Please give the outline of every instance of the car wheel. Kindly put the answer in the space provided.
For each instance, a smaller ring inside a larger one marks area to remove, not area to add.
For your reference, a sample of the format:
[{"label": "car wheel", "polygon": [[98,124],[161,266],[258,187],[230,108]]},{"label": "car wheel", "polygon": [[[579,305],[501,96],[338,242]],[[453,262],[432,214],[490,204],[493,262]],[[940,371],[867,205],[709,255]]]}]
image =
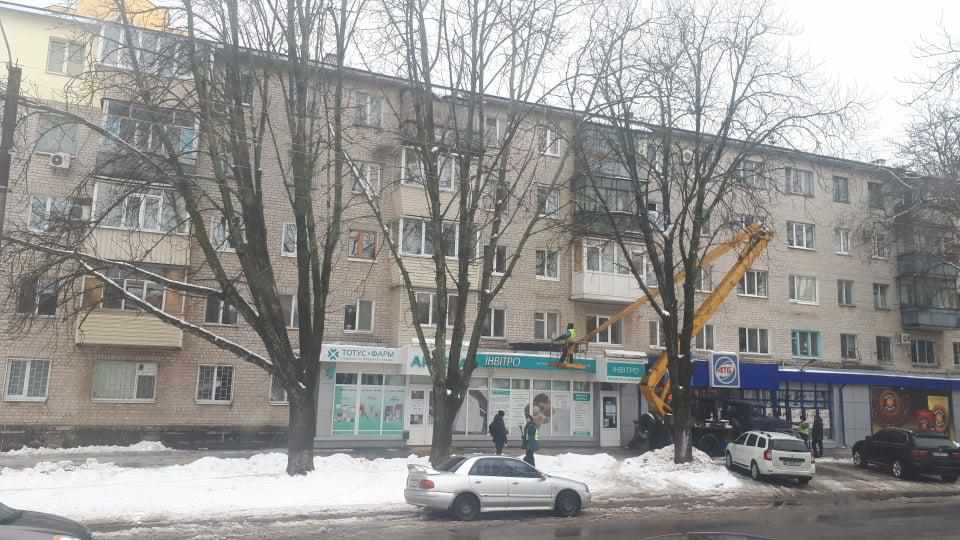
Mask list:
[{"label": "car wheel", "polygon": [[581,500],[578,494],[572,491],[567,490],[561,492],[557,498],[555,506],[557,513],[562,516],[568,517],[572,517],[578,514],[581,508]]},{"label": "car wheel", "polygon": [[853,464],[858,467],[866,468],[867,464],[865,460],[864,460],[860,451],[858,450],[853,452]]},{"label": "car wheel", "polygon": [[732,458],[732,456],[728,451],[725,455],[725,461],[726,467],[728,470],[732,470],[734,468],[734,464]]},{"label": "car wheel", "polygon": [[804,486],[808,485],[812,478],[810,477],[798,477],[798,482],[800,486]]},{"label": "car wheel", "polygon": [[462,494],[456,497],[451,507],[452,513],[459,519],[465,521],[470,521],[476,519],[480,513],[480,502],[473,494]]},{"label": "car wheel", "polygon": [[750,471],[752,479],[758,481],[762,479],[762,475],[755,461],[751,463]]},{"label": "car wheel", "polygon": [[954,483],[958,480],[958,475],[954,474],[944,474],[946,475],[941,475],[941,478],[943,482],[948,483]]},{"label": "car wheel", "polygon": [[891,472],[894,477],[898,479],[906,479],[908,475],[905,464],[899,459],[893,461],[891,468]]}]

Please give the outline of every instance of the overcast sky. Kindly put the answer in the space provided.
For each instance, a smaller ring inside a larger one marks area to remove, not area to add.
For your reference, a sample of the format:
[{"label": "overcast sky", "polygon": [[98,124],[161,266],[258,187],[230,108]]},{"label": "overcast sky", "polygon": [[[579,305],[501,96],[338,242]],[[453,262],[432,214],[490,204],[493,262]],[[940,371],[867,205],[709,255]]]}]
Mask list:
[{"label": "overcast sky", "polygon": [[[900,81],[920,71],[922,67],[912,56],[921,37],[935,37],[941,20],[960,39],[960,0],[774,0],[797,32],[793,39],[796,52],[806,51],[812,59],[819,63],[823,75],[845,87],[856,89],[861,97],[870,102],[863,130],[844,156],[866,160],[894,157],[890,141],[899,136],[910,112],[898,104],[911,96],[911,86]],[[51,4],[54,0],[12,0],[31,5],[44,6]]]}]

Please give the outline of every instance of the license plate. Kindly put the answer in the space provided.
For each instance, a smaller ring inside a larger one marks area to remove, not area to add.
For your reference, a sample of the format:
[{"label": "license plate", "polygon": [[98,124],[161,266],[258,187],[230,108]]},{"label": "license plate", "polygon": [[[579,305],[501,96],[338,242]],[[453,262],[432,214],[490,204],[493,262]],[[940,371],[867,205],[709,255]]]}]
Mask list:
[{"label": "license plate", "polygon": [[798,466],[802,464],[804,460],[794,459],[782,459],[781,461],[784,465],[791,466]]},{"label": "license plate", "polygon": [[949,455],[945,452],[932,452],[932,455],[935,457],[946,457]]}]

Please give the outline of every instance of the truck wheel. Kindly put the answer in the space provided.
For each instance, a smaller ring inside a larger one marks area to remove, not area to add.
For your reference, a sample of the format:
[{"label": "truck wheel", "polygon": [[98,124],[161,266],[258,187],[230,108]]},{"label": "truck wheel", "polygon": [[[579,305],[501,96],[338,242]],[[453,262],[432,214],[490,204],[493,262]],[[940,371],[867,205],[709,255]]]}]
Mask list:
[{"label": "truck wheel", "polygon": [[462,494],[456,497],[451,507],[452,513],[459,519],[465,521],[471,521],[477,518],[480,513],[480,502],[473,494]]}]

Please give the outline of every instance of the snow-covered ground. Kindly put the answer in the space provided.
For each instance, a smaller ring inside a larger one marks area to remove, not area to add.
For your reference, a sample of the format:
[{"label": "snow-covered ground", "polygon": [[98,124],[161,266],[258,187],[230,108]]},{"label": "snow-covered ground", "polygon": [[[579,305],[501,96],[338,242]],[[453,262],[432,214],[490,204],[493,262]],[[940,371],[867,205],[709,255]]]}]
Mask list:
[{"label": "snow-covered ground", "polygon": [[24,447],[19,449],[5,452],[0,452],[0,458],[7,456],[37,456],[41,455],[45,456],[70,455],[92,453],[100,454],[119,453],[154,452],[171,450],[159,441],[142,441],[132,445],[126,446],[100,446],[96,445],[65,448],[49,448],[47,447],[35,448]]},{"label": "snow-covered ground", "polygon": [[[426,458],[415,457],[370,460],[342,454],[315,458],[315,472],[301,478],[284,475],[286,456],[281,453],[262,453],[245,459],[205,457],[188,464],[150,468],[127,468],[91,459],[78,463],[67,461],[46,461],[25,469],[0,468],[0,501],[10,506],[52,512],[87,521],[172,519],[293,514],[322,511],[375,512],[404,507],[403,486],[408,463],[426,464]],[[744,489],[751,480],[731,473],[698,451],[692,464],[677,466],[672,463],[672,446],[652,453],[620,461],[607,454],[566,454],[537,457],[538,468],[549,473],[587,482],[597,499],[636,496],[734,493]],[[755,483],[750,492],[758,491]]]}]

